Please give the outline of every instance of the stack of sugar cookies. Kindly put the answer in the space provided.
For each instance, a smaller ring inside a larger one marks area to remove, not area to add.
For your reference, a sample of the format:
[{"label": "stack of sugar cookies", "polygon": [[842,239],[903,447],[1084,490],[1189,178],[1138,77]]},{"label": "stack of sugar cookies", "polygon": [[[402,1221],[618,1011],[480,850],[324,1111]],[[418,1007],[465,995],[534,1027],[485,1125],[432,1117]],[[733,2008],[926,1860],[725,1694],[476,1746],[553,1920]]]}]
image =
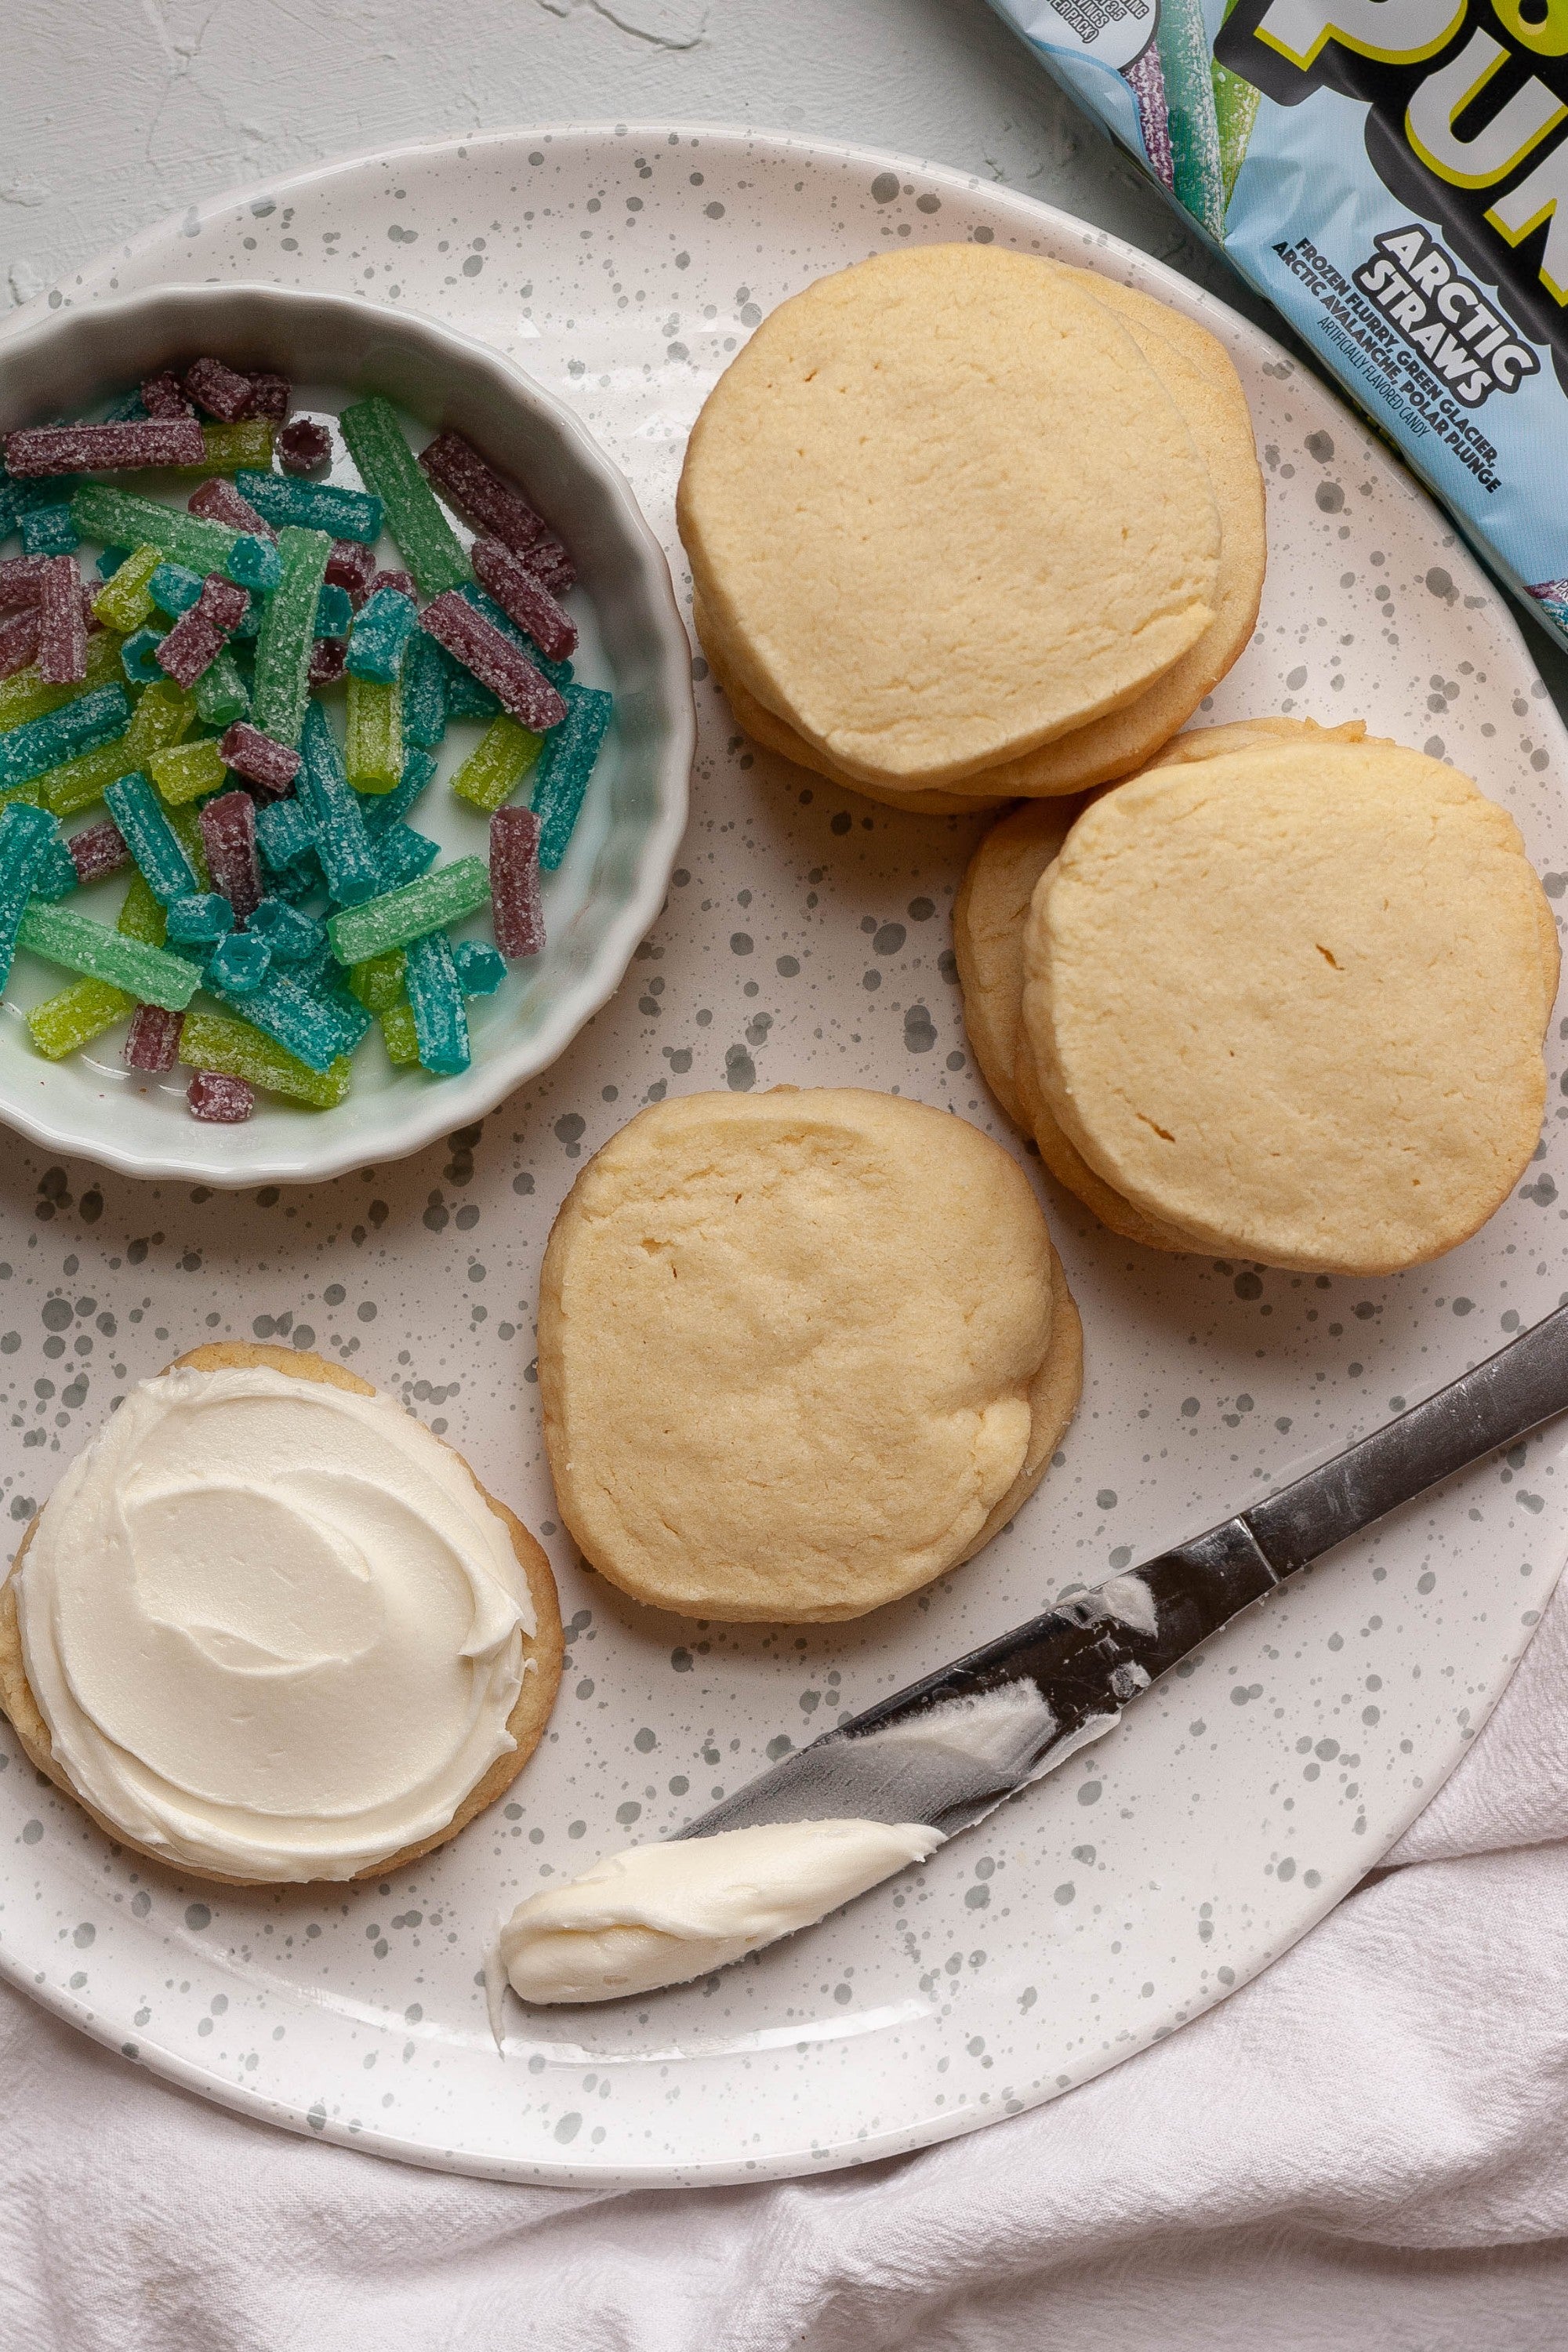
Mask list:
[{"label": "stack of sugar cookies", "polygon": [[1255,624],[1265,565],[1263,491],[1246,401],[1230,360],[1212,335],[1164,304],[1095,275],[994,247],[949,244],[884,256],[818,281],[772,313],[710,393],[690,436],[677,509],[694,582],[694,619],[704,652],[742,726],[766,748],[868,796],[927,814],[971,812],[1011,798],[1068,794],[1132,772],[1175,733],[1239,656]]},{"label": "stack of sugar cookies", "polygon": [[1560,971],[1555,923],[1512,819],[1457,770],[1349,726],[1331,730],[1267,719],[1182,737],[1140,775],[1076,809],[1021,809],[995,828],[974,858],[955,913],[956,949],[970,1035],[984,1074],[1056,1176],[1117,1233],[1153,1247],[1329,1272],[1383,1274],[1434,1257],[1467,1238],[1504,1202],[1535,1151],[1544,1104],[1542,1045]]},{"label": "stack of sugar cookies", "polygon": [[563,1518],[592,1567],[643,1602],[717,1621],[818,1622],[855,1617],[910,1592],[972,1556],[1012,1518],[1038,1484],[1079,1401],[1081,1328],[1031,1184],[1011,1156],[966,1122],[904,1098],[850,1088],[779,1089],[763,1095],[697,1094],[643,1110],[584,1169],[556,1220],[542,1269],[538,1359],[546,1446]]}]

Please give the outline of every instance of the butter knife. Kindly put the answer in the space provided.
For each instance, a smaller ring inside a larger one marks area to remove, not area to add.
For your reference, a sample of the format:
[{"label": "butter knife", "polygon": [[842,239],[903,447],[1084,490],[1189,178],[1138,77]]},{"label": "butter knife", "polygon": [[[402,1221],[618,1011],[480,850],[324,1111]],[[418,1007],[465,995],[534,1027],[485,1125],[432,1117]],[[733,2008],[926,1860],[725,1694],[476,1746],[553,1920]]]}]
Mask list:
[{"label": "butter knife", "polygon": [[1568,1409],[1568,1305],[1563,1306],[1468,1373],[1335,1456],[1211,1528],[1052,1608],[856,1716],[731,1795],[678,1834],[688,1840],[765,1823],[837,1820],[927,1824],[949,1837],[981,1822],[1008,1797],[1051,1771],[1077,1748],[1112,1731],[1128,1704],[1231,1621],[1305,1566],[1413,1498]]}]

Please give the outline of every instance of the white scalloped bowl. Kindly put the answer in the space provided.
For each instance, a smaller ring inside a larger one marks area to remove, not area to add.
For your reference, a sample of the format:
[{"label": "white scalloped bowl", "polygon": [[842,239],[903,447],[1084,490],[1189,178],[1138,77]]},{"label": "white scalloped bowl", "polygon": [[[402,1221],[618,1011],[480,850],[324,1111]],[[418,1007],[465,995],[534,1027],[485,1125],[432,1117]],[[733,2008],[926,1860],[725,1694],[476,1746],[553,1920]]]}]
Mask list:
[{"label": "white scalloped bowl", "polygon": [[[144,1178],[178,1176],[222,1187],[319,1180],[406,1155],[481,1116],[553,1061],[614,992],[662,902],[685,822],[695,733],[690,652],[662,551],[623,476],[568,410],[497,352],[437,322],[348,297],[236,285],[159,288],[62,310],[0,340],[0,430],[88,409],[168,362],[210,350],[239,365],[277,367],[307,391],[310,408],[377,390],[430,429],[457,428],[523,487],[569,543],[581,580],[569,601],[583,636],[576,668],[587,682],[614,689],[616,715],[564,864],[546,883],[546,950],[512,969],[496,997],[468,1004],[474,1060],[459,1077],[393,1067],[374,1029],[355,1055],[353,1091],[336,1109],[315,1113],[262,1095],[249,1122],[228,1128],[195,1121],[184,1105],[187,1069],[150,1079],[121,1066],[122,1028],[57,1064],[32,1050],[24,1014],[69,978],[21,953],[0,1006],[0,1119],[40,1143]],[[483,821],[453,799],[444,781],[476,736],[471,726],[449,736],[437,777],[412,814],[448,856],[484,849]],[[358,479],[342,464],[331,478]],[[399,561],[387,541],[381,561]]]}]

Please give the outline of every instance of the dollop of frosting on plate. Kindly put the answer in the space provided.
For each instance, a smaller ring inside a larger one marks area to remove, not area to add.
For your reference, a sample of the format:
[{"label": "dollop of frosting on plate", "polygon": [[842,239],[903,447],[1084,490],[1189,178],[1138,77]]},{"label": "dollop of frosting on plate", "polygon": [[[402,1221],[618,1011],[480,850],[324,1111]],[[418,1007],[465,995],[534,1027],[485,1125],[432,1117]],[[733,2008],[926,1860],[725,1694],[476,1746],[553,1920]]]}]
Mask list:
[{"label": "dollop of frosting on plate", "polygon": [[176,1370],[140,1385],[59,1482],[16,1573],[16,1598],[26,1673],[58,1760],[78,1792],[108,1822],[166,1860],[255,1881],[343,1880],[441,1831],[493,1762],[515,1746],[507,1723],[522,1685],[524,1636],[536,1629],[531,1595],[508,1531],[462,1461],[395,1403],[263,1368]]},{"label": "dollop of frosting on plate", "polygon": [[708,1974],[816,1921],[879,1882],[929,1855],[942,1841],[940,1832],[921,1824],[889,1824],[862,1820],[827,1820],[753,1826],[616,1853],[576,1878],[528,1898],[502,1926],[486,1970],[496,2032],[503,1977],[521,1999],[533,2003],[589,2002],[647,1992]]}]

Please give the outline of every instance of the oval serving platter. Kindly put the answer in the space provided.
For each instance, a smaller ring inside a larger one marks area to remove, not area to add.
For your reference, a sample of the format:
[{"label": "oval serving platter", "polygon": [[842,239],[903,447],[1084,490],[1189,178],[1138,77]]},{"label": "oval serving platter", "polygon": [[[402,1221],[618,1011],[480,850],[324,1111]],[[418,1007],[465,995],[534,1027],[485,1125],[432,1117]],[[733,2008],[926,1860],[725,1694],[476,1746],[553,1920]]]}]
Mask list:
[{"label": "oval serving platter", "polygon": [[[572,1655],[551,1733],[511,1797],[428,1864],[367,1890],[229,1894],[133,1866],[0,1743],[0,1968],[41,2001],[140,2063],[251,2115],[427,2165],[545,2183],[712,2182],[801,2174],[921,2147],[1056,2095],[1194,2016],[1298,1939],[1372,1865],[1460,1758],[1527,1643],[1568,1541],[1557,1433],[1468,1475],[1326,1561],[1142,1702],[1120,1730],[914,1873],[807,1934],[701,1985],[598,2011],[510,2013],[504,2062],[490,2043],[477,1971],[497,1911],[616,1844],[664,1834],[816,1731],[1044,1605],[1230,1510],[1479,1360],[1567,1288],[1557,1107],[1528,1181],[1486,1230],[1452,1256],[1393,1281],[1328,1280],[1136,1252],[1046,1188],[1088,1338],[1084,1404],[1042,1493],[978,1559],[910,1602],[838,1629],[716,1628],[641,1612],[579,1567],[557,1528],[540,1444],[531,1336],[540,1255],[553,1212],[586,1152],[665,1090],[832,1082],[903,1089],[1010,1139],[966,1052],[950,951],[950,909],[978,824],[900,817],[748,749],[700,665],[695,808],[667,904],[618,994],[548,1074],[442,1148],[319,1188],[219,1196],[12,1152],[0,1177],[0,1399],[12,1417],[4,1495],[18,1528],[125,1386],[205,1336],[293,1336],[399,1392],[542,1533],[559,1574]],[[765,310],[819,273],[905,239],[994,238],[1116,275],[1198,317],[1226,342],[1245,380],[1268,479],[1271,563],[1258,633],[1209,714],[1352,717],[1461,764],[1513,809],[1553,892],[1568,874],[1563,734],[1510,614],[1433,506],[1332,394],[1241,318],[1141,253],[1003,189],[894,156],[694,127],[522,131],[360,160],[227,198],[129,243],[47,298],[76,302],[162,280],[277,279],[428,311],[504,350],[571,404],[626,471],[688,593],[671,509],[683,438],[707,387]]]}]

